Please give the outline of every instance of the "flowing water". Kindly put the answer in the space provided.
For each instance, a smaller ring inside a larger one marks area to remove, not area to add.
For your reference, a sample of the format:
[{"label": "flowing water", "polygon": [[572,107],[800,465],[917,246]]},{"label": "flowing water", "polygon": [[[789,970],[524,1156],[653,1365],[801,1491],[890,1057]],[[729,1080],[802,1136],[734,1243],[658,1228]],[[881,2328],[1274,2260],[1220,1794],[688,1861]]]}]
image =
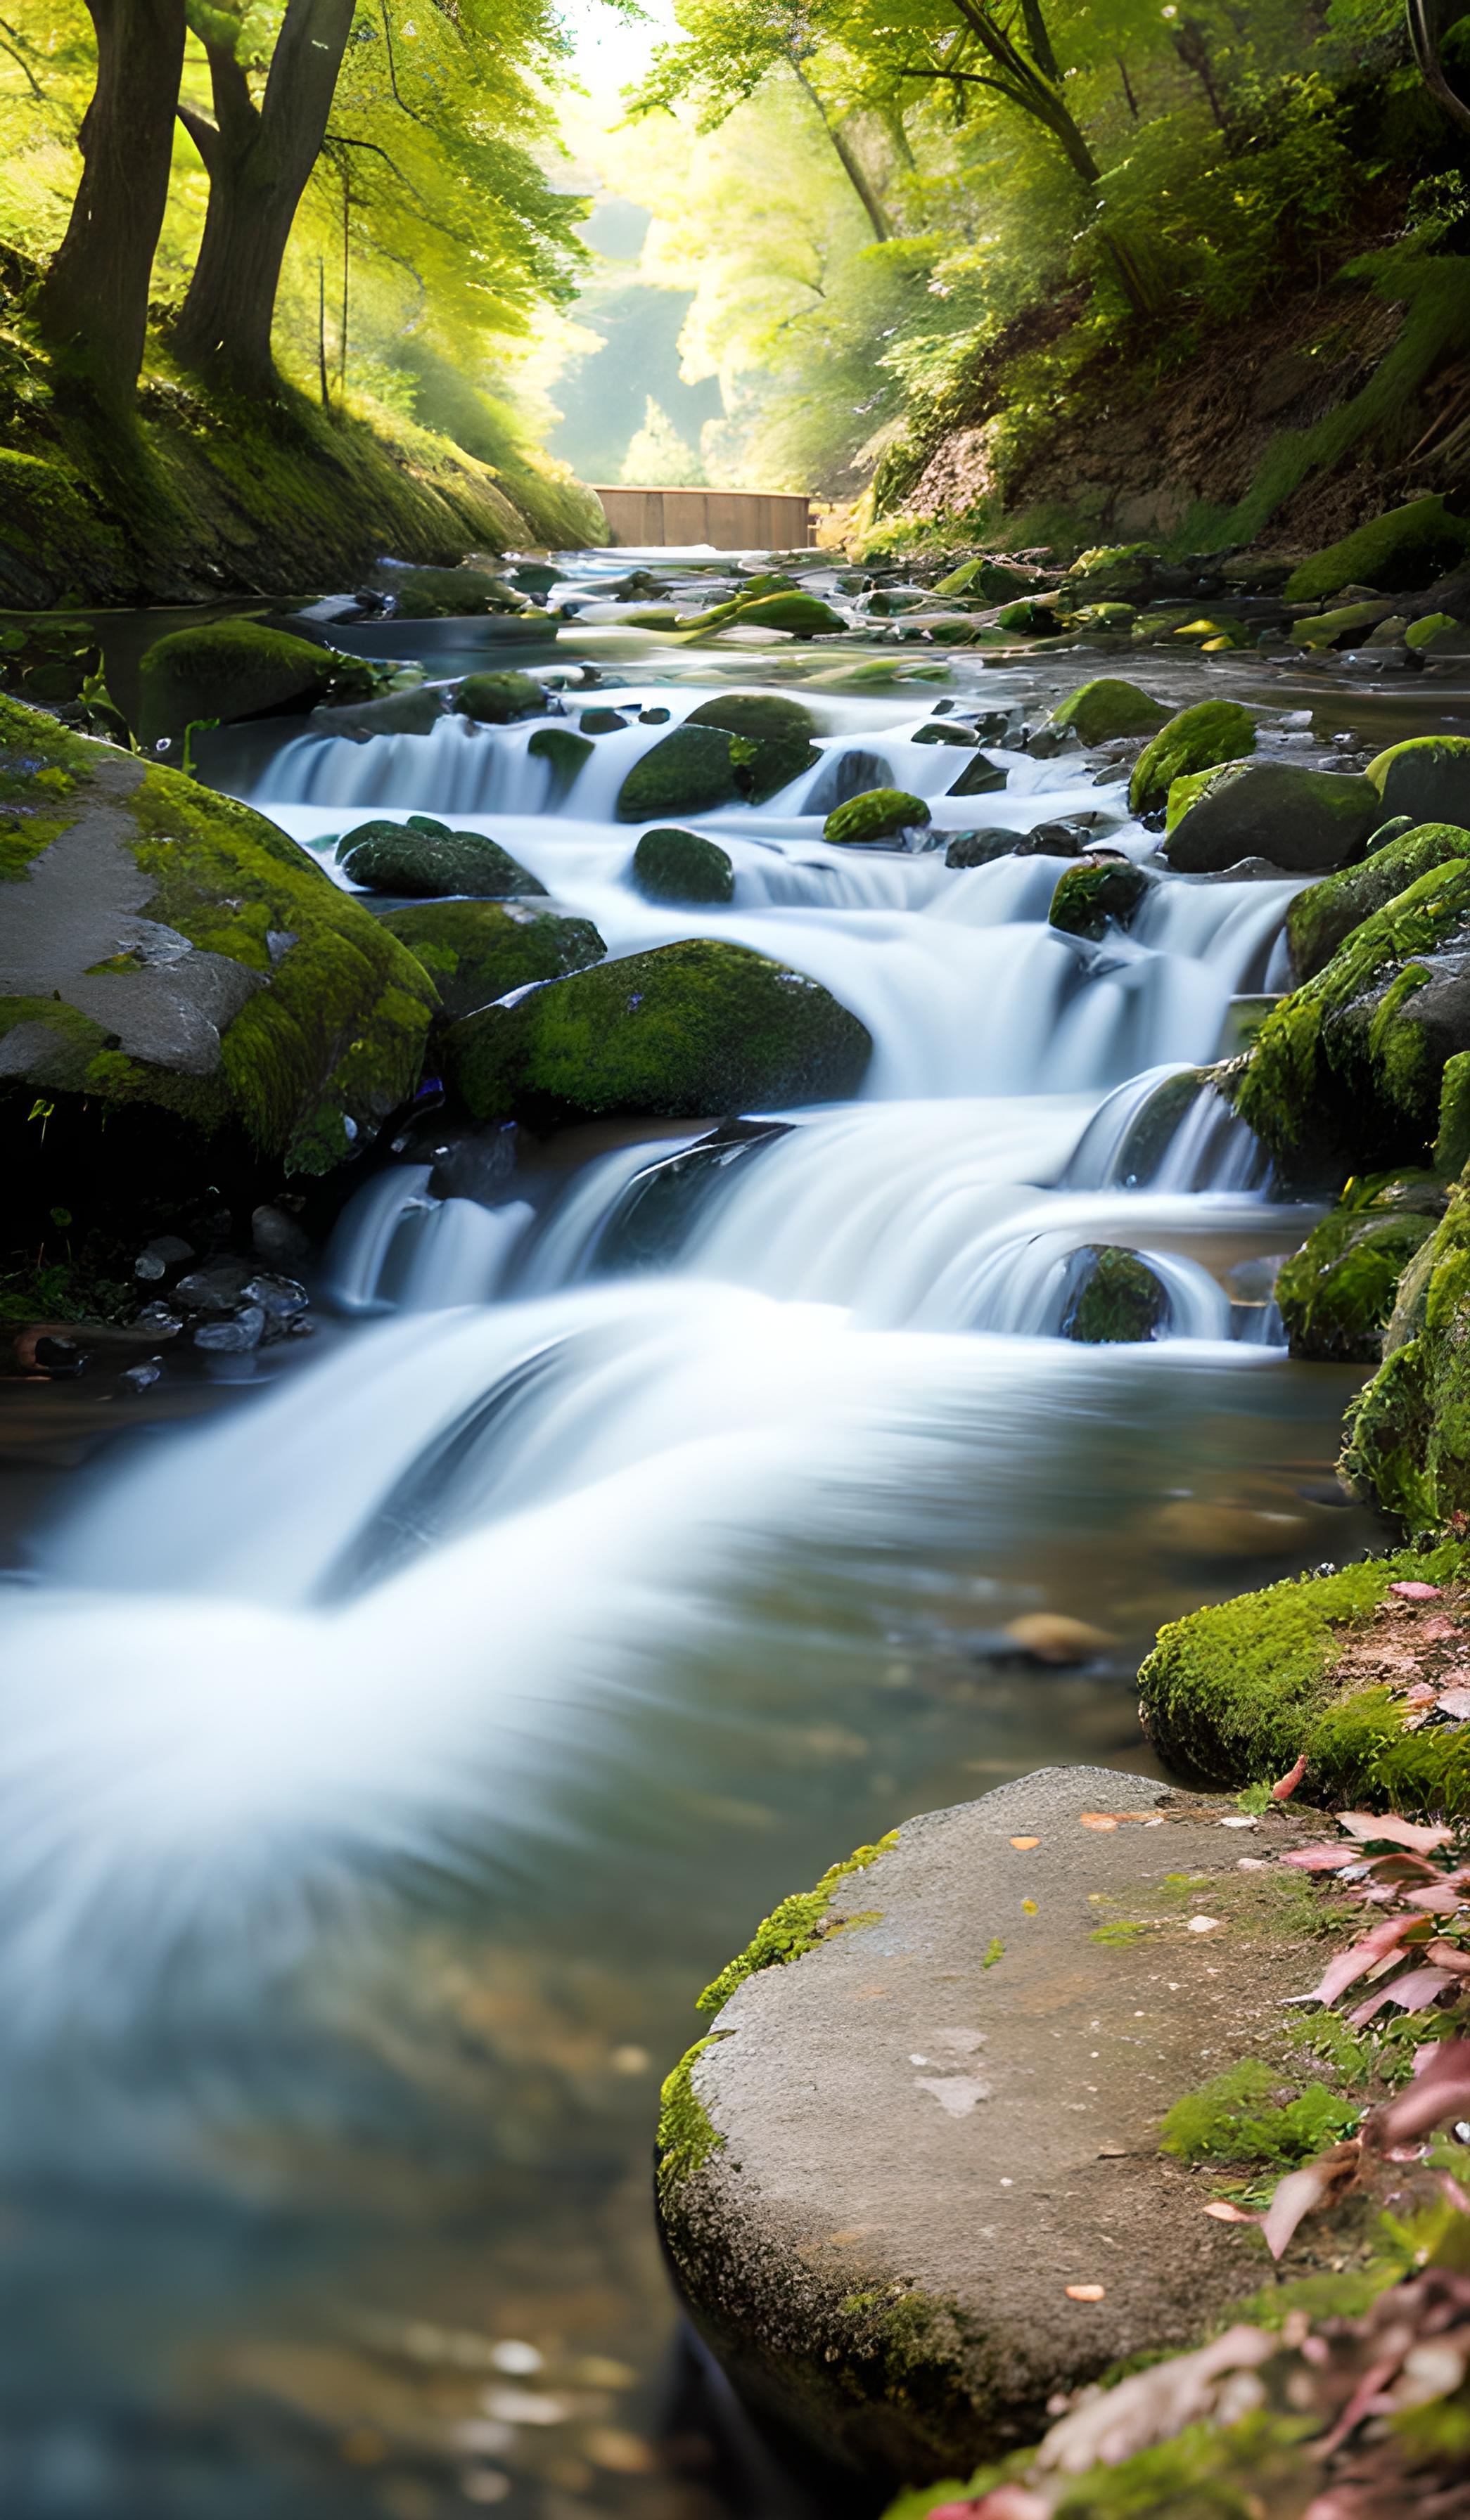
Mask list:
[{"label": "flowing water", "polygon": [[[868,1025],[876,1050],[860,1100],[808,1112],[573,1132],[547,1146],[451,1128],[432,1098],[345,1206],[321,1274],[341,1326],[313,1361],[238,1385],[201,1425],[171,1428],[166,1385],[119,1451],[78,1417],[46,1457],[64,1468],[0,1598],[0,2275],[11,2346],[0,2373],[0,2494],[6,2512],[445,2519],[481,2503],[528,2520],[696,2520],[779,2506],[780,2487],[721,2452],[713,2394],[680,2394],[646,2186],[658,2080],[698,2028],[691,2000],[774,1899],[902,1816],[1061,1758],[1149,1767],[1129,1684],[1159,1621],[1264,1576],[1350,1553],[1373,1535],[1330,1476],[1350,1374],[1287,1361],[1270,1282],[1314,1214],[1278,1198],[1256,1145],[1191,1072],[1280,981],[1288,880],[1161,880],[1130,934],[1080,945],[1045,924],[1058,859],[947,870],[942,847],[845,852],[820,838],[830,804],[878,777],[930,800],[932,833],[1101,812],[1109,843],[1142,859],[1154,845],[1080,753],[1037,760],[1020,734],[1087,665],[1003,668],[896,650],[888,684],[842,689],[851,649],[663,652],[617,624],[568,631],[541,662],[574,696],[589,672],[627,717],[560,794],[525,725],[354,741],[254,727],[207,740],[208,775],[252,796],[334,874],[330,841],[364,815],[423,812],[493,833],[620,955],[690,933],[731,937],[817,976]],[[734,902],[696,914],[642,900],[613,805],[628,766],[715,684],[799,691],[822,726],[818,765],[770,803],[697,818],[735,861]],[[1144,675],[1171,698],[1231,688],[1263,705],[1263,744],[1327,761],[1408,702],[1177,661]],[[1080,1250],[1103,1241],[1144,1252],[1169,1292],[1166,1334],[1144,1347],[1083,1348],[1059,1335]],[[969,752],[914,739],[939,702],[957,718],[998,715],[1003,790],[946,795]],[[1096,1634],[1070,1667],[1032,1659],[1010,1623],[1041,1610]],[[475,625],[436,625],[435,673],[486,661]],[[594,596],[622,555],[568,563],[568,590]]]}]

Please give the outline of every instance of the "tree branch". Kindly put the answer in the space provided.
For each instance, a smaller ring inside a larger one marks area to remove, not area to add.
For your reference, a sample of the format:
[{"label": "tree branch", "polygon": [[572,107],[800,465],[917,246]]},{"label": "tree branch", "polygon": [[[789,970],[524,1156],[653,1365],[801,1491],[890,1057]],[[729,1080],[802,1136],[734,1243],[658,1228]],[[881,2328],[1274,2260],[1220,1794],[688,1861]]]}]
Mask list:
[{"label": "tree branch", "polygon": [[1463,129],[1470,130],[1470,108],[1450,86],[1442,64],[1438,29],[1433,22],[1432,0],[1406,0],[1407,29],[1416,64],[1426,84],[1447,114]]}]

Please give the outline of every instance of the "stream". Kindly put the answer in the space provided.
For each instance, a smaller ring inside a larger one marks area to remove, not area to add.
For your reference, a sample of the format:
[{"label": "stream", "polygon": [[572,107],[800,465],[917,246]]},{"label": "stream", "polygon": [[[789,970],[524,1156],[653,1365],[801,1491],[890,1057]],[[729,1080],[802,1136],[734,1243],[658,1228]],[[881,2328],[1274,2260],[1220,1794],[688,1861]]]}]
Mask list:
[{"label": "stream", "polygon": [[[528,723],[349,741],[274,720],[204,738],[202,775],[256,803],[333,873],[336,836],[369,815],[431,814],[495,836],[620,955],[688,935],[727,936],[814,975],[863,1020],[876,1046],[861,1099],[733,1130],[697,1122],[579,1129],[540,1148],[450,1126],[431,1099],[340,1217],[317,1287],[333,1325],[313,1355],[250,1359],[186,1425],[168,1384],[129,1406],[0,1386],[0,1497],[14,1541],[0,1598],[0,2001],[7,2104],[0,2122],[0,2501],[7,2513],[148,2520],[443,2520],[493,2505],[515,2520],[709,2520],[783,2509],[783,2487],[682,2346],[653,2229],[648,2163],[661,2078],[702,2027],[693,1999],[777,1899],[903,1818],[1058,1760],[1158,1770],[1136,1728],[1132,1678],[1159,1623],[1215,1597],[1364,1548],[1375,1533],[1331,1471],[1354,1372],[1288,1361],[1270,1284],[1318,1213],[1277,1197],[1254,1140],[1191,1075],[1286,978],[1280,929],[1294,880],[1163,878],[1130,933],[1083,945],[1045,924],[1061,858],[1013,857],[956,872],[942,848],[839,849],[820,837],[831,805],[875,783],[925,796],[930,833],[1101,812],[1108,844],[1146,860],[1155,846],[1087,755],[1025,750],[1021,730],[1092,671],[1129,671],[1172,703],[1226,691],[1263,709],[1262,748],[1325,767],[1457,718],[1446,685],[1386,688],[1242,656],[1097,665],[1081,654],[988,667],[972,652],[760,643],[676,650],[611,620],[514,652],[474,622],[345,633],[364,652],[422,654],[433,676],[511,661],[625,712],[560,795]],[[791,692],[818,717],[820,761],[770,803],[693,817],[735,862],[730,905],[683,911],[639,896],[614,800],[629,765],[715,686]],[[1168,1333],[1145,1346],[1084,1347],[1059,1335],[1078,1249],[1103,1241],[1141,1250],[1169,1290]],[[947,795],[970,752],[914,738],[936,713],[992,722],[1003,789]],[[1042,1613],[1086,1624],[1081,1660],[1048,1664],[1012,1628]],[[570,555],[557,599],[596,594],[640,554]],[[892,662],[887,680],[843,681],[855,656]],[[11,1506],[25,1463],[40,1507]]]}]

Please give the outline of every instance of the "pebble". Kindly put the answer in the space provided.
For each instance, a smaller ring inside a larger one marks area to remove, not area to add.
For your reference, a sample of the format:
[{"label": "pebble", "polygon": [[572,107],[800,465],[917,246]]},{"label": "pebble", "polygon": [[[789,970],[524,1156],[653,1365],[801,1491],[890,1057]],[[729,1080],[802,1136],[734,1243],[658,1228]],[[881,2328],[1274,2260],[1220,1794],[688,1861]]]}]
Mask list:
[{"label": "pebble", "polygon": [[183,1328],[183,1315],[169,1304],[157,1298],[140,1309],[134,1318],[134,1326],[152,1329],[157,1335],[168,1336],[176,1333]]},{"label": "pebble", "polygon": [[1023,1649],[1043,1661],[1061,1665],[1077,1665],[1116,1642],[1107,1632],[1061,1613],[1039,1612],[1024,1614],[1008,1623],[1006,1632]]},{"label": "pebble", "polygon": [[248,1281],[240,1291],[247,1302],[259,1307],[272,1327],[279,1328],[293,1322],[306,1309],[309,1300],[305,1288],[299,1281],[267,1273],[258,1273]]},{"label": "pebble", "polygon": [[178,1236],[166,1235],[153,1238],[137,1256],[134,1263],[134,1276],[142,1282],[160,1282],[170,1269],[181,1266],[195,1257],[194,1246]]},{"label": "pebble", "polygon": [[161,1360],[155,1358],[137,1364],[124,1370],[118,1377],[118,1391],[128,1396],[140,1396],[160,1380],[161,1372]]},{"label": "pebble", "polygon": [[193,1343],[197,1348],[210,1352],[236,1354],[248,1352],[258,1346],[265,1328],[265,1314],[259,1305],[247,1305],[230,1319],[205,1324],[195,1330]]},{"label": "pebble", "polygon": [[223,1313],[230,1312],[239,1302],[251,1273],[249,1262],[233,1258],[222,1258],[210,1262],[179,1279],[174,1289],[175,1300],[192,1309]]},{"label": "pebble", "polygon": [[47,1334],[38,1337],[34,1343],[33,1360],[36,1367],[54,1377],[72,1376],[80,1373],[89,1361],[88,1353],[70,1339]]}]

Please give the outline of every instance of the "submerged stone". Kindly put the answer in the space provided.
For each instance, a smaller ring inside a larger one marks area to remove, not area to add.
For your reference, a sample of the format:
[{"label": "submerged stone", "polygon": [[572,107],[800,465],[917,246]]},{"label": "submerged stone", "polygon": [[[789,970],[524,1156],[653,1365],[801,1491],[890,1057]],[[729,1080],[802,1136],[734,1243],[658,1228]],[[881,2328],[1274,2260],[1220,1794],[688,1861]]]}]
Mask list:
[{"label": "submerged stone", "polygon": [[337,855],[350,880],[372,891],[431,898],[466,894],[493,900],[545,893],[546,887],[493,839],[474,832],[392,826],[379,821],[345,836]]},{"label": "submerged stone", "polygon": [[505,996],[528,982],[552,979],[602,961],[608,948],[592,922],[509,901],[457,899],[428,902],[387,913],[382,922],[417,958],[436,984],[447,1019],[455,1020]]},{"label": "submerged stone", "polygon": [[146,746],[181,737],[189,725],[209,718],[224,723],[283,711],[306,711],[325,701],[343,703],[371,698],[383,678],[382,669],[250,619],[233,619],[179,630],[154,642],[141,661],[138,739]]},{"label": "submerged stone", "polygon": [[822,835],[827,842],[841,845],[872,843],[892,838],[907,830],[929,826],[931,815],[927,802],[905,791],[885,788],[868,789],[835,808],[826,818]]},{"label": "submerged stone", "polygon": [[817,982],[748,949],[721,940],[694,939],[610,962],[530,991],[508,1007],[493,1007],[450,1028],[444,1047],[447,1071],[475,1118],[521,1118],[535,1127],[576,1117],[619,1113],[709,1117],[850,1097],[856,1092],[871,1056],[871,1040],[864,1026]]},{"label": "submerged stone", "polygon": [[1091,1245],[1077,1250],[1069,1263],[1059,1334],[1080,1343],[1137,1343],[1155,1339],[1168,1328],[1171,1311],[1169,1291],[1154,1270],[1134,1250],[1115,1245]]},{"label": "submerged stone", "polygon": [[1104,677],[1083,684],[1059,704],[1052,715],[1052,726],[1074,730],[1083,744],[1096,745],[1125,737],[1154,735],[1168,722],[1171,711],[1139,687],[1125,679]]},{"label": "submerged stone", "polygon": [[1256,728],[1252,714],[1237,702],[1208,699],[1173,715],[1144,749],[1133,769],[1128,787],[1129,807],[1135,814],[1146,815],[1164,811],[1172,782],[1255,751]]},{"label": "submerged stone", "polygon": [[1083,859],[1062,874],[1049,910],[1049,924],[1065,932],[1095,941],[1101,939],[1110,923],[1127,928],[1150,887],[1143,871],[1125,859]]},{"label": "submerged stone", "polygon": [[1281,761],[1230,761],[1197,776],[1177,779],[1169,791],[1167,835],[1162,850],[1171,867],[1180,873],[1222,873],[1247,856],[1259,856],[1289,872],[1315,872],[1342,867],[1362,854],[1369,834],[1383,817],[1377,790],[1364,776],[1312,770]]},{"label": "submerged stone", "polygon": [[677,903],[729,902],[734,896],[734,868],[729,855],[714,843],[687,831],[663,827],[645,833],[634,851],[631,868],[634,883],[648,898]]}]

